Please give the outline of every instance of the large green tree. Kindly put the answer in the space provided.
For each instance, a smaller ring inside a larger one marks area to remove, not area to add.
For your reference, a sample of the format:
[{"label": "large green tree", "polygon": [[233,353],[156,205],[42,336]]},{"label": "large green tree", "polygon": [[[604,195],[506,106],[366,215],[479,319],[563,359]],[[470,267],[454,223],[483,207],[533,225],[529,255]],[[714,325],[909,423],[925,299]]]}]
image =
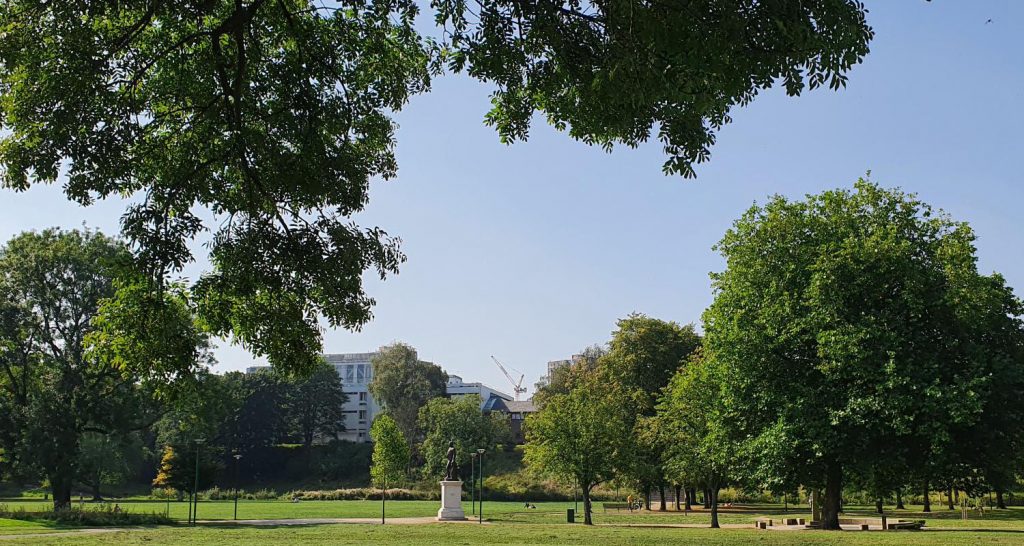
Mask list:
[{"label": "large green tree", "polygon": [[369,391],[386,412],[394,418],[406,439],[416,445],[423,437],[417,427],[420,408],[432,399],[446,395],[447,374],[437,365],[419,360],[415,349],[404,343],[397,342],[383,348],[372,359],[373,377],[368,387]]},{"label": "large green tree", "polygon": [[[922,438],[941,443],[959,426],[976,421],[991,387],[991,352],[969,326],[972,285],[979,281],[971,229],[908,195],[860,180],[852,190],[828,191],[796,202],[778,196],[745,212],[716,247],[726,260],[726,271],[712,275],[716,298],[704,317],[708,352],[723,365],[723,405],[749,440],[747,451],[754,458],[754,473],[764,484],[776,480],[824,489],[823,527],[837,530],[842,488],[849,477],[884,464],[891,451],[877,449],[882,445],[910,445]],[[923,466],[929,453],[925,449],[913,464]]]},{"label": "large green tree", "polygon": [[722,392],[721,370],[717,362],[703,356],[695,356],[684,369],[680,370],[672,379],[659,402],[656,420],[668,452],[665,464],[666,472],[684,483],[701,486],[710,493],[711,527],[718,528],[718,493],[737,472],[741,446],[727,412],[731,409],[722,403]]},{"label": "large green tree", "polygon": [[660,435],[656,431],[657,423],[651,419],[655,414],[655,405],[662,391],[691,354],[700,346],[701,340],[691,323],[684,326],[674,322],[661,320],[638,313],[634,313],[618,321],[610,342],[608,354],[599,360],[599,365],[606,369],[610,377],[621,385],[632,397],[634,437],[638,448],[622,466],[624,472],[645,494],[645,498],[649,503],[651,487],[657,487],[660,492],[660,510],[666,510],[665,472],[666,452]]},{"label": "large green tree", "polygon": [[344,391],[341,380],[335,368],[325,362],[320,362],[308,377],[298,377],[289,379],[288,398],[288,425],[293,434],[298,436],[304,448],[308,462],[314,440],[318,437],[337,439],[338,434],[345,430],[343,407],[349,398]]},{"label": "large green tree", "polygon": [[630,400],[628,394],[616,383],[600,372],[593,372],[581,378],[568,393],[553,395],[538,412],[528,417],[525,424],[526,433],[525,460],[530,466],[542,472],[578,484],[583,496],[585,525],[593,524],[591,495],[594,487],[615,477],[617,466],[629,458],[634,446],[631,436]]},{"label": "large green tree", "polygon": [[[198,347],[203,336],[197,330],[186,305],[174,290],[165,290],[159,302],[146,306],[154,315],[175,323],[141,334],[152,347],[187,349],[160,355],[138,349],[139,338],[119,333],[120,317],[131,314],[129,310],[137,307],[133,288],[139,281],[130,266],[128,250],[123,244],[95,232],[48,230],[18,235],[0,249],[0,370],[0,399],[8,414],[3,437],[6,463],[42,473],[50,480],[55,510],[70,508],[72,484],[79,470],[81,441],[86,433],[110,434],[145,428],[160,416],[147,401],[162,389],[167,394],[166,379],[190,377],[200,365]],[[159,342],[161,332],[176,331],[176,338]],[[141,354],[155,358],[152,362],[138,362]],[[136,321],[147,324],[147,317],[136,315]],[[112,339],[121,340],[115,348]]]},{"label": "large green tree", "polygon": [[662,3],[487,0],[472,6],[460,0],[438,0],[430,5],[441,30],[438,42],[422,36],[414,22],[420,9],[414,0],[355,0],[341,3],[300,0],[75,1],[13,0],[0,4],[0,181],[16,191],[63,178],[66,197],[84,205],[109,196],[136,196],[122,218],[122,232],[155,286],[193,260],[191,244],[202,231],[210,229],[209,257],[213,267],[194,286],[202,316],[216,334],[228,334],[275,365],[309,371],[321,349],[320,316],[333,326],[357,328],[370,319],[373,300],[363,292],[363,273],[371,269],[384,278],[404,260],[395,240],[378,228],[362,229],[348,220],[367,204],[369,180],[395,176],[393,113],[429,87],[431,75],[445,65],[495,85],[494,108],[485,116],[505,141],[525,138],[534,111],[579,140],[609,148],[616,142],[634,146],[656,134],[669,157],[664,170],[694,176],[693,164],[706,160],[717,129],[730,121],[730,111],[778,82],[793,96],[810,87],[845,85],[847,72],[866,55],[872,34],[859,0],[804,0]]}]

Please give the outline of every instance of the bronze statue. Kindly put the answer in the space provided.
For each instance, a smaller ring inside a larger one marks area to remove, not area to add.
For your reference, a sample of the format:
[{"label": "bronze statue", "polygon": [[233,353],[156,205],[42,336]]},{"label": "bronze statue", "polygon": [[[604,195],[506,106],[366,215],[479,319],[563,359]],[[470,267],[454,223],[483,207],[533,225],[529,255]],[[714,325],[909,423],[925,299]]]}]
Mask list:
[{"label": "bronze statue", "polygon": [[449,444],[449,447],[446,454],[447,462],[446,466],[445,481],[458,481],[458,467],[456,461],[456,452],[453,439]]}]

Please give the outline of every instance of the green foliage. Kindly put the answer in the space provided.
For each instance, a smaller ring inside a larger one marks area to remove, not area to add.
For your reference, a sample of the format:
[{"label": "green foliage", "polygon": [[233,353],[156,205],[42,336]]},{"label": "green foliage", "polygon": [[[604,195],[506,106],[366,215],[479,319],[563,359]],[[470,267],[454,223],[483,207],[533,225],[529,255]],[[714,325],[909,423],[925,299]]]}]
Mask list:
[{"label": "green foliage", "polygon": [[395,421],[407,440],[414,445],[422,436],[416,425],[420,410],[428,401],[445,395],[448,376],[440,367],[428,362],[420,361],[414,348],[406,344],[398,342],[382,348],[372,361],[374,375],[368,387],[369,391],[375,399]]},{"label": "green foliage", "polygon": [[299,437],[307,451],[311,448],[315,437],[337,439],[338,433],[345,431],[343,407],[347,402],[348,398],[343,389],[342,383],[335,368],[321,361],[309,376],[292,379],[289,383],[291,387],[288,392],[289,426],[290,430]]},{"label": "green foliage", "polygon": [[687,357],[700,346],[701,341],[692,324],[682,326],[674,322],[659,320],[636,312],[617,322],[617,329],[613,332],[608,354],[599,362],[608,369],[612,377],[632,393],[637,401],[637,410],[644,415],[653,415],[655,403],[661,391],[684,363]]},{"label": "green foliage", "polygon": [[[659,431],[668,453],[664,466],[666,474],[676,483],[702,487],[711,491],[713,499],[717,500],[718,492],[738,470],[739,453],[742,448],[742,443],[731,425],[735,417],[726,413],[728,409],[722,405],[723,371],[719,362],[701,355],[694,355],[685,368],[673,377],[658,406],[658,415],[654,420],[660,424]],[[712,527],[718,527],[717,501],[712,500]]]},{"label": "green foliage", "polygon": [[716,131],[731,120],[730,109],[751,102],[759,92],[781,81],[788,95],[799,95],[806,86],[838,89],[846,84],[846,73],[866,55],[873,32],[865,21],[866,8],[857,0],[821,2],[763,2],[663,4],[631,1],[584,3],[540,2],[526,5],[510,0],[484,0],[472,8],[458,0],[437,1],[437,20],[451,35],[450,67],[497,85],[488,119],[506,142],[526,138],[535,111],[542,111],[551,124],[579,140],[610,149],[615,142],[634,147],[650,138],[655,126],[668,158],[663,170],[693,177],[693,166],[708,159]]},{"label": "green foliage", "polygon": [[374,447],[372,456],[371,477],[374,484],[382,488],[387,484],[398,485],[409,464],[410,456],[410,448],[396,422],[388,414],[382,414],[375,419],[371,427],[370,435],[374,443]]},{"label": "green foliage", "polygon": [[[1019,347],[1019,322],[1009,316],[1020,309],[1009,291],[994,289],[988,297],[980,287],[994,286],[992,280],[977,273],[973,233],[968,226],[932,209],[914,197],[861,180],[852,191],[833,190],[795,202],[777,196],[763,206],[754,206],[738,220],[716,247],[727,261],[726,271],[712,275],[717,297],[704,316],[708,355],[724,368],[721,405],[743,435],[747,435],[752,477],[770,489],[828,485],[826,504],[836,511],[843,476],[866,475],[877,467],[902,462],[921,467],[932,457],[948,450],[959,430],[976,424],[993,392],[993,371],[999,366],[1020,366],[1006,347]],[[1016,343],[993,344],[987,338],[993,320]],[[1005,409],[1018,415],[1019,398]]]},{"label": "green foliage", "polygon": [[[6,410],[0,439],[4,446],[5,471],[26,475],[44,474],[53,488],[55,509],[70,507],[70,489],[78,473],[81,439],[87,431],[110,434],[143,428],[157,418],[158,408],[152,403],[153,393],[144,365],[126,358],[118,368],[89,349],[89,339],[103,326],[109,301],[118,297],[119,281],[136,277],[130,267],[129,252],[123,244],[95,232],[48,230],[38,233],[22,233],[0,248],[0,370],[0,408]],[[199,364],[193,360],[185,369],[194,370]]]},{"label": "green foliage", "polygon": [[566,394],[553,395],[541,410],[526,419],[527,443],[525,449],[525,459],[527,464],[541,472],[569,481],[575,481],[583,492],[585,523],[592,524],[591,491],[596,485],[614,478],[617,464],[628,459],[632,452],[630,402],[628,394],[617,384],[602,373],[594,372],[585,376]]},{"label": "green foliage", "polygon": [[22,510],[10,510],[4,505],[0,505],[0,519],[5,519],[40,522],[50,522],[62,525],[85,527],[112,527],[142,525],[171,525],[176,522],[162,513],[152,512],[146,513],[123,510],[116,505],[107,505],[100,508],[81,509],[77,508],[38,512]]},{"label": "green foliage", "polygon": [[[404,260],[394,240],[378,229],[363,230],[344,221],[366,204],[369,179],[395,175],[391,113],[429,85],[427,46],[411,26],[418,9],[413,1],[359,1],[337,10],[298,0],[239,2],[221,0],[191,4],[158,4],[136,1],[102,5],[19,0],[0,7],[0,25],[6,30],[0,53],[3,138],[0,143],[3,186],[22,190],[37,182],[54,182],[66,167],[66,197],[82,204],[113,195],[141,194],[122,219],[122,232],[137,250],[137,261],[156,283],[193,260],[188,242],[213,225],[210,258],[215,270],[202,276],[195,288],[203,318],[216,334],[232,334],[254,352],[284,368],[310,370],[320,349],[319,313],[334,326],[357,327],[369,319],[372,300],[362,293],[361,274],[371,267],[384,276]],[[201,210],[211,211],[218,219],[204,226]]]},{"label": "green foliage", "polygon": [[[863,58],[873,35],[859,1],[709,3],[670,5],[629,1],[588,5],[487,0],[474,8],[459,0],[433,2],[435,21],[444,28],[441,45],[421,37],[414,23],[420,7],[413,0],[355,0],[336,7],[303,0],[156,3],[133,0],[107,3],[10,0],[0,6],[0,185],[20,191],[62,178],[66,198],[84,205],[112,196],[137,196],[121,219],[121,233],[131,245],[149,297],[136,297],[111,327],[138,329],[124,340],[104,342],[116,359],[146,351],[160,357],[152,364],[158,373],[175,375],[193,347],[185,340],[185,352],[153,352],[146,340],[154,336],[169,346],[177,340],[157,317],[179,312],[162,294],[166,279],[193,261],[191,242],[208,229],[210,270],[192,288],[192,306],[213,334],[233,337],[281,369],[309,372],[321,350],[320,316],[333,327],[358,328],[370,319],[373,300],[363,292],[363,273],[372,269],[383,279],[405,261],[396,240],[379,228],[361,229],[349,220],[367,204],[369,180],[396,175],[394,115],[446,65],[497,86],[486,122],[496,126],[503,142],[525,138],[534,112],[542,111],[554,126],[583,141],[610,149],[614,142],[635,146],[656,134],[669,158],[663,169],[693,177],[693,165],[707,159],[716,131],[731,119],[728,114],[780,80],[791,96],[817,86],[842,87],[851,68]],[[125,317],[151,317],[134,323]]]},{"label": "green foliage", "polygon": [[442,478],[447,462],[446,453],[450,442],[454,441],[457,456],[456,461],[463,476],[467,475],[470,467],[470,454],[482,447],[491,453],[497,444],[507,442],[511,438],[506,416],[498,413],[482,414],[481,409],[481,401],[478,395],[468,395],[451,399],[445,398],[437,398],[430,400],[419,412],[419,427],[426,434],[421,449],[421,454],[424,459],[422,473],[425,478]]}]

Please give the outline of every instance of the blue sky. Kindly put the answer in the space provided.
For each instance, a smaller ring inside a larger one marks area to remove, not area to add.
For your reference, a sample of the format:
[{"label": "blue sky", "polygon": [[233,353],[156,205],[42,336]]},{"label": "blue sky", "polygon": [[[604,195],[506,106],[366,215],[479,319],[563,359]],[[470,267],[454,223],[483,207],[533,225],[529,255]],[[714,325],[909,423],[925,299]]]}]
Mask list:
[{"label": "blue sky", "polygon": [[[327,352],[364,352],[398,339],[407,342],[448,371],[511,391],[489,355],[525,373],[529,391],[548,360],[564,358],[587,345],[606,342],[618,319],[634,311],[684,323],[697,321],[712,297],[708,275],[724,264],[711,248],[742,210],[776,192],[793,197],[850,184],[870,169],[874,181],[911,191],[976,228],[981,270],[1001,272],[1024,296],[1024,246],[1020,219],[1024,196],[1019,164],[1024,157],[1024,70],[1019,39],[1024,33],[1024,1],[868,1],[870,23],[877,31],[870,56],[850,74],[849,86],[841,92],[818,91],[793,99],[774,89],[733,114],[734,122],[719,133],[711,162],[700,167],[697,181],[662,175],[662,152],[657,144],[606,153],[574,141],[538,121],[528,142],[505,147],[482,122],[491,88],[460,75],[436,79],[432,93],[416,97],[398,117],[399,178],[372,186],[370,206],[356,219],[364,226],[377,225],[402,238],[408,260],[400,274],[382,283],[369,279],[367,289],[377,300],[374,320],[359,332],[327,331],[324,337]],[[84,209],[65,201],[58,187],[37,187],[21,195],[0,189],[0,240],[23,230],[87,224],[113,234],[122,209],[116,200]],[[241,369],[255,362],[243,349],[221,342],[217,370]],[[194,278],[206,264],[200,262],[185,272]]]}]

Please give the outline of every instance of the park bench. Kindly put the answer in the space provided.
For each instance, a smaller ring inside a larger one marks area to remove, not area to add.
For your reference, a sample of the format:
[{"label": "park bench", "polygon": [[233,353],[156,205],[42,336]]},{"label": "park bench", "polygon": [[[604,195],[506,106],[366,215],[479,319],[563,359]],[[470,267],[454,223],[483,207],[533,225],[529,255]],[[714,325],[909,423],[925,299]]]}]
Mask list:
[{"label": "park bench", "polygon": [[602,504],[604,512],[606,512],[611,509],[612,510],[629,510],[629,505],[624,502],[604,502]]}]

